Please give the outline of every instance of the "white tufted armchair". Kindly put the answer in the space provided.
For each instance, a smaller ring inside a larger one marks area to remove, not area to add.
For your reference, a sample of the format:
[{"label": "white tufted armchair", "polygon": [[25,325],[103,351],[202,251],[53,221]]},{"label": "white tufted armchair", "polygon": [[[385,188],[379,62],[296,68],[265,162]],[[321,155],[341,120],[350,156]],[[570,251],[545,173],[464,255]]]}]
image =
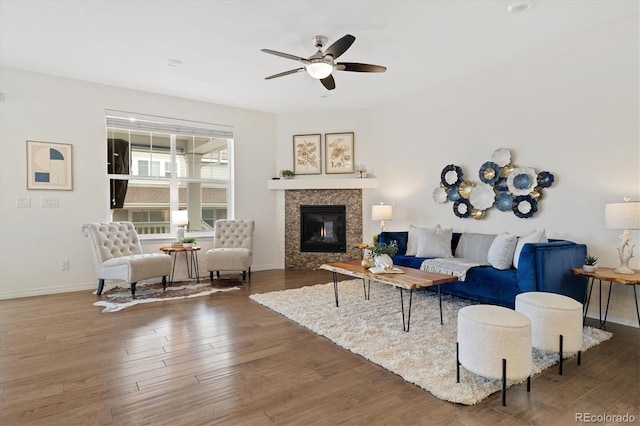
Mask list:
[{"label": "white tufted armchair", "polygon": [[82,226],[82,233],[89,238],[92,244],[92,254],[94,259],[98,283],[97,295],[102,293],[105,279],[123,280],[130,283],[132,297],[135,297],[135,291],[136,283],[141,280],[162,276],[163,289],[166,287],[166,277],[171,273],[172,260],[171,256],[162,253],[144,254],[134,225],[130,222],[114,222],[110,223],[87,223]]},{"label": "white tufted armchair", "polygon": [[206,252],[206,262],[208,271],[210,271],[210,278],[213,283],[213,272],[215,271],[218,277],[220,276],[220,271],[242,271],[242,275],[243,281],[246,280],[247,272],[251,277],[251,269],[253,250],[253,234],[255,225],[253,220],[216,220],[214,228],[214,247]]}]

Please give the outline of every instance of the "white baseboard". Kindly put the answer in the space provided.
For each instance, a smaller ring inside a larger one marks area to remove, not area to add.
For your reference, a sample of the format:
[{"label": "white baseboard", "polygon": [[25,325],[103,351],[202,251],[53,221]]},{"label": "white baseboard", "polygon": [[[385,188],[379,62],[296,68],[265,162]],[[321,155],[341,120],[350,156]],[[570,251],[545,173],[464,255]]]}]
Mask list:
[{"label": "white baseboard", "polygon": [[97,282],[92,282],[90,283],[84,283],[65,285],[50,287],[33,288],[15,291],[5,292],[0,292],[0,300],[38,296],[71,292],[91,290],[97,290]]},{"label": "white baseboard", "polygon": [[[31,288],[5,292],[0,291],[0,300],[39,296],[62,293],[91,290],[94,291],[97,289],[97,280],[89,283],[82,283],[63,285],[51,287]],[[272,265],[255,265],[251,268],[253,272],[277,269],[284,269],[284,264],[274,264]],[[208,272],[203,274],[202,268],[200,272],[202,278],[208,277]],[[107,280],[105,284],[107,287],[111,282],[111,280]],[[176,279],[185,279],[186,277],[177,276]],[[141,283],[148,281],[158,281],[155,279],[151,280],[141,281]]]},{"label": "white baseboard", "polygon": [[[638,328],[639,326],[638,322],[637,317],[631,318],[621,317],[614,315],[610,313],[607,317],[607,323],[615,323],[621,325],[629,326],[631,327]],[[590,313],[586,317],[595,320],[597,323],[599,319],[597,313],[594,315]],[[604,316],[604,312],[602,315]]]},{"label": "white baseboard", "polygon": [[262,271],[269,270],[284,269],[284,264],[272,264],[270,265],[260,265],[252,266],[251,269],[253,271]]}]

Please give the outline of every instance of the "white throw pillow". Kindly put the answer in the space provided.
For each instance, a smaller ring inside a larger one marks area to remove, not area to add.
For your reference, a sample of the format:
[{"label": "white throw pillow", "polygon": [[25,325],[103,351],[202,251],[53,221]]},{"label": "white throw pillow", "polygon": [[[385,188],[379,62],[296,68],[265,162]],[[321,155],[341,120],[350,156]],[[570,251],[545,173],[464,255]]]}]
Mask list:
[{"label": "white throw pillow", "polygon": [[503,233],[496,236],[488,251],[487,258],[488,262],[495,268],[499,270],[503,270],[510,269],[512,265],[515,250],[518,238],[514,235],[507,233]]},{"label": "white throw pillow", "polygon": [[518,238],[513,258],[513,265],[517,270],[520,255],[524,244],[529,243],[548,242],[545,229],[540,231],[534,230],[527,234]]},{"label": "white throw pillow", "polygon": [[451,244],[453,229],[451,228],[446,229],[438,228],[435,229],[419,228],[417,235],[418,237],[418,247],[416,255],[418,257],[434,258],[438,257],[443,258],[448,258],[452,257],[451,248]]},{"label": "white throw pillow", "polygon": [[[407,244],[406,255],[409,256],[416,256],[418,248],[418,234],[421,229],[429,229],[427,228],[420,228],[410,224],[409,227]],[[438,224],[432,229],[440,229],[440,224]]]}]

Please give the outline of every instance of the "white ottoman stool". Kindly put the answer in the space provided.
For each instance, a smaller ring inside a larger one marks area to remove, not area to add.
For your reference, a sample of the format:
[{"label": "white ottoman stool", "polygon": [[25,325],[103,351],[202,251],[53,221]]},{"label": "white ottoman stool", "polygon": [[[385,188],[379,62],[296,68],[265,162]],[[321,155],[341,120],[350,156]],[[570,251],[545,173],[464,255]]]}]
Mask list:
[{"label": "white ottoman stool", "polygon": [[526,316],[508,308],[489,305],[472,305],[460,309],[458,313],[457,338],[457,383],[460,383],[460,364],[468,370],[476,374],[494,379],[502,379],[502,405],[506,406],[506,380],[519,380],[527,378],[527,391],[530,391],[530,378],[532,367],[531,322]]},{"label": "white ottoman stool", "polygon": [[583,342],[583,329],[582,304],[571,298],[563,295],[545,292],[527,292],[516,295],[515,310],[530,318],[532,326],[532,346],[541,350],[559,352],[559,374],[563,375],[563,353],[578,353],[578,366],[581,362],[581,353]]}]

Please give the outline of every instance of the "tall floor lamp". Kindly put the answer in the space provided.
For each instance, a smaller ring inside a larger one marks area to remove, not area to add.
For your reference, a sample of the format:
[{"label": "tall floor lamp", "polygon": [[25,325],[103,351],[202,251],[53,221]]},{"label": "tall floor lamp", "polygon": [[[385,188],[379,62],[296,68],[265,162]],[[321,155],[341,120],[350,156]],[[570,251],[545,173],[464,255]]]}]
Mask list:
[{"label": "tall floor lamp", "polygon": [[629,267],[629,260],[634,257],[633,252],[635,246],[630,243],[631,239],[629,232],[630,229],[640,229],[640,201],[628,201],[620,203],[609,203],[605,205],[605,229],[620,229],[624,232],[619,236],[620,244],[617,249],[620,259],[620,266],[614,270],[616,273],[625,274],[633,274],[636,272]]},{"label": "tall floor lamp", "polygon": [[380,232],[385,232],[385,227],[384,220],[391,220],[393,215],[392,205],[386,205],[381,203],[381,204],[372,206],[372,220],[376,221],[380,219]]}]

